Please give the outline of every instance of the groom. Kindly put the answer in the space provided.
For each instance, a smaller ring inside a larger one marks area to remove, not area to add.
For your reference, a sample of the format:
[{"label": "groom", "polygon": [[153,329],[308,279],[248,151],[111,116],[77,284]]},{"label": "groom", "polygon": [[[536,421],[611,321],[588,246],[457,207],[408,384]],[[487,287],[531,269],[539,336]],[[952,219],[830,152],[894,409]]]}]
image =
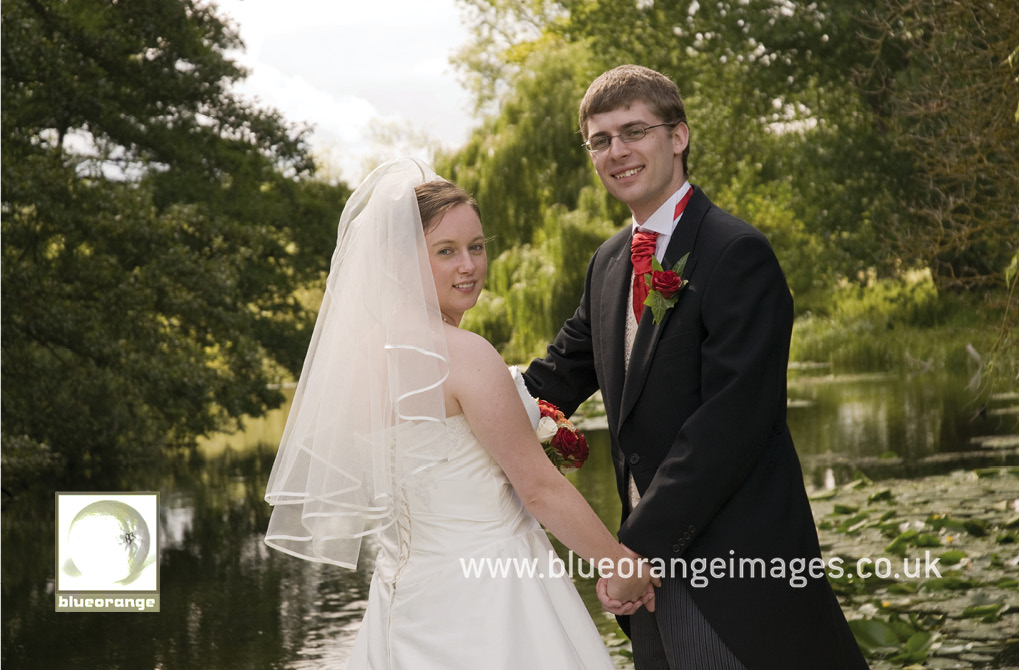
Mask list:
[{"label": "groom", "polygon": [[[629,206],[634,221],[598,249],[589,265],[582,302],[549,347],[546,359],[533,361],[524,375],[532,394],[556,404],[568,414],[599,388],[604,400],[623,515],[618,537],[625,546],[665,568],[663,583],[656,591],[654,613],[645,608],[619,620],[632,639],[636,670],[830,670],[867,668],[826,577],[799,463],[786,423],[786,372],[792,321],[792,299],[780,266],[764,235],[716,206],[686,178],[690,134],[678,88],[661,73],[629,64],[606,72],[591,84],[579,108],[580,129],[596,171],[609,193]],[[652,255],[666,271],[687,256],[681,279],[654,270]],[[648,292],[657,308],[643,307]],[[618,611],[599,587],[603,603]]]}]

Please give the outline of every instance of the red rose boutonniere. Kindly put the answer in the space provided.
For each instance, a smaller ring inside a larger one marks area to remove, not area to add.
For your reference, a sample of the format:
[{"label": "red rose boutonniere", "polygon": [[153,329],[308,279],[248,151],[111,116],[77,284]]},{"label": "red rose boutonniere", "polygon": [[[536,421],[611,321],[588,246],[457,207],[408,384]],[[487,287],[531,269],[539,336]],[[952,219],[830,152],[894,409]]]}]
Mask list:
[{"label": "red rose boutonniere", "polygon": [[671,270],[665,270],[656,258],[652,255],[652,272],[644,275],[649,292],[644,304],[652,309],[654,324],[659,323],[664,317],[666,311],[675,305],[678,299],[678,292],[689,282],[682,275],[689,256],[689,251],[674,266]]},{"label": "red rose boutonniere", "polygon": [[541,415],[538,425],[537,432],[538,438],[551,462],[563,473],[578,469],[582,466],[588,456],[589,451],[585,436],[576,430],[573,425],[555,405],[539,399],[538,403]]}]

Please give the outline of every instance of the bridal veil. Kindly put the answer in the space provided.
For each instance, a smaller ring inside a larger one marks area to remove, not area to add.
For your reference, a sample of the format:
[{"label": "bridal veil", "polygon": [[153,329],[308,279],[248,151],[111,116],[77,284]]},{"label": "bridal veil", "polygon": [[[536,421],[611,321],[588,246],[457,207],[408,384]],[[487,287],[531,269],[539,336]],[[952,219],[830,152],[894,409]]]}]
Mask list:
[{"label": "bridal veil", "polygon": [[268,482],[266,500],[274,506],[265,539],[269,546],[306,559],[355,569],[362,539],[394,525],[401,499],[426,485],[428,468],[446,459],[445,412],[441,385],[448,373],[448,354],[414,188],[438,177],[424,164],[411,158],[386,162],[370,174],[348,199],[338,226],[338,240],[331,261],[324,297],[276,459]]}]

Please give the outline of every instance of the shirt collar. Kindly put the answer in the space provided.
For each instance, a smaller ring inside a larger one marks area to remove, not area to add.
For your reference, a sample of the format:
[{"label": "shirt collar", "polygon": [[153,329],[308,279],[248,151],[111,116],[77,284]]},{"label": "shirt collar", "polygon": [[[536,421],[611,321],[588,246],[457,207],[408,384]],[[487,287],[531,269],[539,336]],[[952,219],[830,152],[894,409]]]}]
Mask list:
[{"label": "shirt collar", "polygon": [[673,214],[677,205],[681,199],[692,186],[688,181],[684,181],[683,185],[675,192],[642,224],[638,225],[636,221],[632,219],[632,228],[635,232],[638,229],[645,232],[654,232],[660,235],[671,235],[674,231],[677,220],[673,220]]}]

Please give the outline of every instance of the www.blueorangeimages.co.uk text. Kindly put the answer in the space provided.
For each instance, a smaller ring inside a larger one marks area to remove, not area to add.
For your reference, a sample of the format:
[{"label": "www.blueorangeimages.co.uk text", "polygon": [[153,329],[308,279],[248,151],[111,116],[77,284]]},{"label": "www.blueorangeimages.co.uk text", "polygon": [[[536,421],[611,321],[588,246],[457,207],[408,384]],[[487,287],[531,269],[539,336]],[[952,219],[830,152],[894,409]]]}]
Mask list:
[{"label": "www.blueorangeimages.co.uk text", "polygon": [[759,558],[737,557],[732,550],[729,557],[701,558],[686,559],[679,557],[667,560],[659,558],[635,560],[626,559],[617,563],[607,558],[595,563],[576,557],[571,550],[565,562],[551,550],[547,558],[497,558],[483,557],[459,558],[464,578],[545,578],[578,577],[587,579],[615,574],[625,577],[648,574],[660,578],[684,578],[695,588],[706,587],[712,579],[760,579],[765,578],[787,580],[790,586],[802,589],[811,579],[834,578],[928,579],[941,577],[938,565],[940,558],[931,556],[927,550],[922,557],[903,557],[901,561],[884,557],[872,558],[864,557],[848,562],[841,557],[823,558]]}]

